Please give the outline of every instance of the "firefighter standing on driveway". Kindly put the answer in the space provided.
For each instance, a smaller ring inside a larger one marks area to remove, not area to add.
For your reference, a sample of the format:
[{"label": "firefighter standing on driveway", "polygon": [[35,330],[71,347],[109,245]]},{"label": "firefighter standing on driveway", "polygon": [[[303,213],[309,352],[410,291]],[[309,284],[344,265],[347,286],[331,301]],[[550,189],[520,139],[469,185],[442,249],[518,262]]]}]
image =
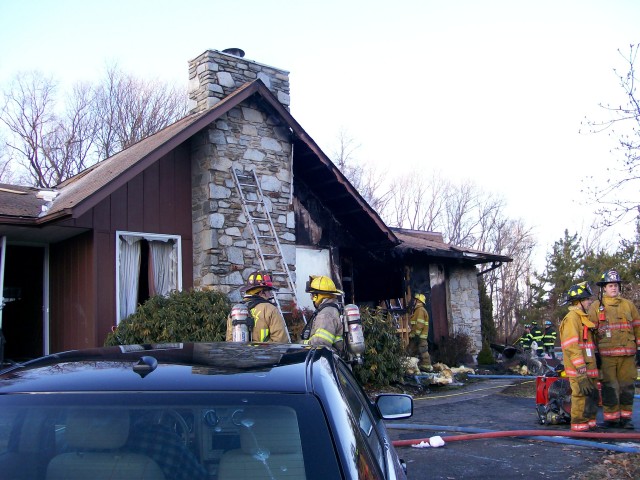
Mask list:
[{"label": "firefighter standing on driveway", "polygon": [[620,296],[621,292],[621,279],[617,271],[611,269],[602,274],[600,281],[596,282],[600,289],[599,299],[592,304],[589,311],[589,318],[597,325],[597,343],[601,359],[603,415],[606,427],[633,429],[634,427],[631,422],[637,372],[636,368],[640,355],[640,315],[635,305],[630,301]]},{"label": "firefighter standing on driveway", "polygon": [[567,291],[565,305],[569,304],[569,311],[562,321],[559,327],[565,373],[569,380],[572,392],[571,403],[571,431],[587,431],[596,429],[596,419],[599,398],[597,387],[597,382],[599,374],[596,360],[595,325],[589,318],[587,311],[592,303],[592,293],[588,284],[584,282],[573,286]]},{"label": "firefighter standing on driveway", "polygon": [[[271,275],[267,272],[257,271],[250,274],[245,285],[240,289],[244,294],[243,302],[247,305],[253,324],[251,331],[251,341],[260,342],[290,343],[290,339],[286,324],[279,310],[273,303],[273,291],[277,289],[273,284]],[[226,341],[233,341],[233,330],[231,315],[227,320]]]},{"label": "firefighter standing on driveway", "polygon": [[419,367],[423,369],[431,367],[431,359],[428,350],[429,315],[425,308],[426,298],[424,294],[417,292],[414,296],[414,307],[410,321],[411,329],[409,335],[409,343],[407,351],[410,356],[419,358]]},{"label": "firefighter standing on driveway", "polygon": [[549,354],[552,359],[556,359],[555,352],[555,345],[557,337],[557,333],[551,321],[549,320],[544,321],[545,329],[542,340],[545,353]]},{"label": "firefighter standing on driveway", "polygon": [[531,332],[531,324],[524,324],[524,331],[522,335],[516,342],[519,345],[526,351],[530,350],[533,339]]},{"label": "firefighter standing on driveway", "polygon": [[328,276],[321,276],[311,275],[306,285],[305,292],[310,293],[313,304],[316,310],[305,326],[302,332],[302,343],[312,345],[323,345],[331,347],[341,354],[344,352],[344,344],[343,340],[344,328],[342,323],[340,306],[337,298],[345,293],[337,289],[334,282]]},{"label": "firefighter standing on driveway", "polygon": [[536,321],[532,321],[531,326],[531,336],[533,341],[536,342],[537,346],[536,352],[535,352],[538,357],[542,357],[544,353],[543,342],[543,338],[544,334],[538,325]]}]

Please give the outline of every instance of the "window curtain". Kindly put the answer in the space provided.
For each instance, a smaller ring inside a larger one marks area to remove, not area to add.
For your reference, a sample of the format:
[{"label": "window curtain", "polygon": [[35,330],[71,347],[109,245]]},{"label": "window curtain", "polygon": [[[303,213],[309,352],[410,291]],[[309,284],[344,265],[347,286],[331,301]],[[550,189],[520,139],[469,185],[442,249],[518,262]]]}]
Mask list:
[{"label": "window curtain", "polygon": [[168,239],[166,240],[154,240],[149,242],[149,276],[150,296],[157,295],[167,295],[172,291],[177,290],[177,256],[173,241]]},{"label": "window curtain", "polygon": [[142,237],[129,235],[120,235],[120,242],[119,287],[120,296],[119,303],[119,319],[123,320],[131,314],[135,312],[137,306],[140,268],[141,258],[141,243]]}]

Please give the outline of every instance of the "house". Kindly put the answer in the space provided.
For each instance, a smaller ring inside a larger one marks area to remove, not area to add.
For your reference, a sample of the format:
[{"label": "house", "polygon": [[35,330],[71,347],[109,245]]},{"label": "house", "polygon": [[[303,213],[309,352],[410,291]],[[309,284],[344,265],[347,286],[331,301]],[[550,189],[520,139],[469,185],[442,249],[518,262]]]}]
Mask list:
[{"label": "house", "polygon": [[[262,229],[250,219],[258,207],[246,206],[237,175],[253,176],[261,187],[261,202],[278,239],[279,251],[297,289],[290,294],[299,306],[305,306],[304,284],[309,274],[330,274],[345,291],[346,302],[378,303],[383,299],[406,298],[412,288],[431,289],[434,321],[446,310],[438,335],[450,330],[450,320],[475,323],[476,317],[452,312],[449,304],[457,309],[456,290],[439,293],[442,283],[457,278],[454,270],[439,270],[428,261],[441,249],[450,248],[443,243],[424,254],[413,272],[417,280],[406,277],[407,263],[419,248],[415,234],[389,229],[289,112],[289,72],[244,59],[241,50],[208,50],[189,63],[191,113],[170,126],[48,190],[0,184],[0,234],[4,272],[4,307],[1,311],[7,358],[28,358],[51,352],[101,345],[112,328],[151,295],[166,293],[174,289],[217,289],[239,301],[239,289],[249,274],[264,262],[269,270],[276,267],[274,260],[266,260],[253,232]],[[485,262],[509,260],[485,254],[478,258],[464,257],[466,268]]]}]

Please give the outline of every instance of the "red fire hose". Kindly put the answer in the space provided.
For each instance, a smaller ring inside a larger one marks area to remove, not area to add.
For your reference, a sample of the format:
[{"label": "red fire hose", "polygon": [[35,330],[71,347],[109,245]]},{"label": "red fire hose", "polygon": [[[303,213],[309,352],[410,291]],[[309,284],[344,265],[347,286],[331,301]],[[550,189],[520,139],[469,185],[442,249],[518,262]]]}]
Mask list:
[{"label": "red fire hose", "polygon": [[[513,430],[509,431],[499,431],[482,433],[468,434],[441,437],[444,442],[492,438],[507,437],[525,437],[530,436],[559,437],[587,438],[602,439],[633,440],[640,440],[640,433],[618,433],[584,432],[562,431],[555,431],[551,433],[547,430]],[[391,443],[396,447],[417,445],[421,443],[429,443],[429,438],[422,438],[418,439],[396,440]]]}]

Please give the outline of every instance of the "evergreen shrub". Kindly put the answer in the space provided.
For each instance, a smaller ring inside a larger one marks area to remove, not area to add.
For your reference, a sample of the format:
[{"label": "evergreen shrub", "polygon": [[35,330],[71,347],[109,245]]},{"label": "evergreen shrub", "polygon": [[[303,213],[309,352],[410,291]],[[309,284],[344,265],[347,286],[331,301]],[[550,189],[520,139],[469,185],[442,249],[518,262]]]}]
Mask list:
[{"label": "evergreen shrub", "polygon": [[150,298],[131,315],[122,321],[114,331],[108,335],[104,345],[143,344],[147,343],[224,341],[226,333],[226,321],[231,309],[231,305],[226,294],[214,291],[202,291],[191,290],[187,291],[175,292],[166,297],[158,295]]},{"label": "evergreen shrub", "polygon": [[405,353],[399,336],[396,330],[392,316],[382,309],[371,309],[364,307],[360,311],[363,325],[366,347],[363,364],[354,366],[353,372],[357,379],[362,385],[373,388],[387,386],[393,383],[397,383],[403,380],[405,369],[404,363]]}]

